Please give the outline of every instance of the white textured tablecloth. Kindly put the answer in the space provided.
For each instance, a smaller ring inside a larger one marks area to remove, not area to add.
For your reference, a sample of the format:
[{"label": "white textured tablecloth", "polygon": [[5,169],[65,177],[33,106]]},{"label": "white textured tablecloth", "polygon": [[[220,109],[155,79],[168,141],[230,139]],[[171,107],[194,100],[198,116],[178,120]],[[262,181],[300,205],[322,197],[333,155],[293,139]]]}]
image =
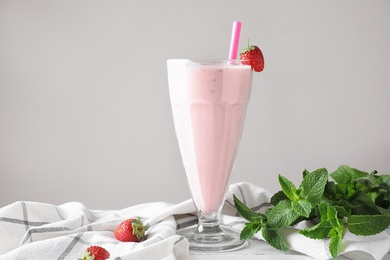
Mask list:
[{"label": "white textured tablecloth", "polygon": [[[91,245],[101,245],[111,253],[111,259],[123,260],[132,259],[142,260],[167,259],[189,259],[188,240],[176,234],[176,230],[187,226],[196,222],[195,209],[191,199],[178,204],[173,204],[160,202],[137,205],[120,210],[94,210],[88,209],[82,204],[78,202],[70,202],[59,206],[34,202],[16,202],[0,209],[0,259],[76,259],[81,256],[87,247]],[[262,188],[249,183],[238,183],[230,186],[221,217],[223,223],[240,231],[245,220],[238,216],[232,201],[233,194],[253,209],[264,210],[268,203],[270,194]],[[352,259],[382,259],[390,250],[390,234],[386,231],[374,236],[366,237],[357,237],[347,232],[344,238],[343,255]],[[298,234],[295,229],[286,229],[286,239],[292,250],[289,254],[294,255],[304,254],[318,259],[332,259],[327,249],[328,240],[312,240]],[[146,224],[150,225],[147,235],[147,240],[140,243],[124,243],[115,239],[113,232],[118,224],[124,220],[132,217],[140,217]],[[285,253],[277,251],[266,245],[269,250],[263,254],[285,255]],[[238,252],[231,252],[232,256],[239,254]],[[264,251],[264,246],[258,249]],[[259,235],[256,239],[262,239]],[[256,246],[254,242],[249,244]]]}]

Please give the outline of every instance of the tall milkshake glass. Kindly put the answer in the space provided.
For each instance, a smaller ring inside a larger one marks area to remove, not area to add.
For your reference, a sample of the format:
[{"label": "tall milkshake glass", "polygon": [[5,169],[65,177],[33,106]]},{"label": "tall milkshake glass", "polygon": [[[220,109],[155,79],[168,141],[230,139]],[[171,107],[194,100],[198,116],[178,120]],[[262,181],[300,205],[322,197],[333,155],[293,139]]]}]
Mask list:
[{"label": "tall milkshake glass", "polygon": [[235,161],[237,151],[242,133],[246,109],[250,96],[252,80],[252,68],[248,65],[244,65],[239,61],[226,61],[173,59],[167,61],[169,90],[175,130],[187,177],[188,184],[197,210],[199,220],[196,226],[182,230],[182,234],[188,238],[191,249],[206,251],[221,251],[234,250],[245,246],[246,242],[239,239],[239,234],[234,232],[230,229],[219,224],[219,217]]}]

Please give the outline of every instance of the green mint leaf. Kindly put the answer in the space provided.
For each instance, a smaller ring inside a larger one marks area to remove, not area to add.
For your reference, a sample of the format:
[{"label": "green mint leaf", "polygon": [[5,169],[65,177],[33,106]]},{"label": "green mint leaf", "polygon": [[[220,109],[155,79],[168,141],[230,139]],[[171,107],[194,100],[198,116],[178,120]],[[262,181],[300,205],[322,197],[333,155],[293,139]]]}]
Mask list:
[{"label": "green mint leaf", "polygon": [[360,178],[365,177],[369,174],[368,173],[355,169],[345,165],[341,165],[337,170],[330,174],[331,177],[337,182],[339,187],[345,192],[343,193],[347,192],[348,188],[354,181]]},{"label": "green mint leaf", "polygon": [[381,214],[384,215],[390,216],[390,208],[387,208],[377,207]]},{"label": "green mint leaf", "polygon": [[290,226],[299,216],[292,208],[291,206],[291,202],[288,200],[283,200],[278,203],[275,207],[268,210],[267,210],[265,214],[267,218],[267,227],[271,229],[286,227]]},{"label": "green mint leaf", "polygon": [[325,204],[333,206],[341,216],[349,216],[351,213],[351,209],[355,207],[356,206],[352,205],[349,201],[342,199],[330,199],[326,197],[323,197],[321,201],[321,203],[325,203]]},{"label": "green mint leaf", "polygon": [[358,235],[364,236],[368,236],[377,234],[383,231],[390,226],[390,216],[386,215],[353,215],[348,218],[348,229],[349,229],[351,233]]},{"label": "green mint leaf", "polygon": [[337,210],[333,207],[329,205],[327,205],[327,221],[328,221],[335,227],[337,227],[341,225],[338,218],[337,214]]},{"label": "green mint leaf", "polygon": [[321,218],[321,222],[326,222],[330,223],[333,227],[338,227],[342,226],[345,222],[344,218],[339,218],[339,215],[342,216],[344,215],[349,216],[348,212],[343,208],[341,207],[329,205],[329,204],[323,202],[318,205],[318,209],[320,213]]},{"label": "green mint leaf", "polygon": [[[329,221],[333,227],[343,227],[346,222],[347,221],[343,218],[340,218],[339,215],[340,215],[337,209],[337,207],[332,206],[328,205],[328,217],[327,221]],[[345,212],[345,210],[343,210],[343,215]]]},{"label": "green mint leaf", "polygon": [[300,197],[307,200],[308,201],[314,206],[315,206],[319,203],[324,192],[325,186],[327,184],[328,178],[328,173],[326,169],[322,168],[314,171],[307,174],[306,175],[303,180],[300,187],[301,189]]},{"label": "green mint leaf", "polygon": [[303,179],[308,173],[311,173],[306,169],[305,169],[302,174]]},{"label": "green mint leaf", "polygon": [[299,231],[299,233],[307,237],[314,239],[323,239],[328,238],[329,232],[332,230],[333,226],[327,221],[323,221],[325,222],[320,222],[320,223],[316,225]]},{"label": "green mint leaf", "polygon": [[374,202],[369,195],[365,192],[361,191],[357,191],[354,195],[349,198],[350,202],[353,206],[351,210],[353,215],[375,215],[379,213],[379,212]]},{"label": "green mint leaf", "polygon": [[324,194],[324,196],[330,199],[337,199],[341,197],[341,191],[339,190],[337,185],[332,181],[328,181],[325,187]]},{"label": "green mint leaf", "polygon": [[261,220],[265,218],[264,214],[258,213],[253,211],[243,203],[234,195],[233,194],[233,199],[235,207],[242,217],[249,221],[257,221]]},{"label": "green mint leaf", "polygon": [[378,187],[380,189],[384,190],[386,192],[390,192],[390,187],[388,183],[384,182],[379,182]]},{"label": "green mint leaf", "polygon": [[351,215],[351,208],[354,207],[353,205],[346,201],[339,200],[335,201],[326,198],[322,198],[322,200],[321,204],[324,203],[333,207],[341,217],[346,217],[350,215]]},{"label": "green mint leaf", "polygon": [[318,210],[320,214],[321,220],[322,221],[327,221],[328,219],[328,206],[329,204],[323,202],[318,205]]},{"label": "green mint leaf", "polygon": [[340,206],[335,206],[337,205],[333,206],[334,208],[341,217],[349,217],[347,216],[351,215],[351,211],[350,210]]},{"label": "green mint leaf", "polygon": [[389,184],[390,186],[390,175],[382,174],[383,175],[378,175],[378,180],[381,182],[385,182]]},{"label": "green mint leaf", "polygon": [[289,246],[288,245],[284,240],[280,234],[275,230],[268,229],[267,227],[263,227],[262,230],[262,235],[265,240],[272,246],[277,249],[283,251],[287,251],[289,250]]},{"label": "green mint leaf", "polygon": [[329,245],[329,250],[333,258],[337,260],[339,254],[341,250],[342,242],[342,240],[345,230],[343,227],[335,227],[337,228],[333,228],[329,233],[330,238]]},{"label": "green mint leaf", "polygon": [[279,183],[284,193],[290,200],[295,201],[299,199],[299,195],[298,197],[296,188],[292,182],[285,177],[281,175],[278,176]]},{"label": "green mint leaf", "polygon": [[388,184],[385,186],[390,187],[390,175],[379,175],[378,177],[378,181],[379,183]]},{"label": "green mint leaf", "polygon": [[270,202],[272,205],[276,206],[280,201],[288,199],[288,198],[282,190],[276,193],[271,197]]},{"label": "green mint leaf", "polygon": [[[357,184],[361,184],[365,189],[370,189],[374,188],[378,186],[378,184],[377,180],[375,176],[371,174],[367,175],[367,176],[356,179],[355,181]],[[360,189],[362,189],[361,187]]]},{"label": "green mint leaf", "polygon": [[309,201],[308,201],[304,199],[301,199],[297,201],[292,201],[291,204],[292,208],[295,212],[301,216],[308,218],[309,218],[312,208],[312,206]]},{"label": "green mint leaf", "polygon": [[244,228],[243,229],[240,234],[240,239],[243,240],[253,237],[255,234],[259,232],[262,226],[262,223],[259,221],[255,221],[257,222],[252,222],[246,223]]}]

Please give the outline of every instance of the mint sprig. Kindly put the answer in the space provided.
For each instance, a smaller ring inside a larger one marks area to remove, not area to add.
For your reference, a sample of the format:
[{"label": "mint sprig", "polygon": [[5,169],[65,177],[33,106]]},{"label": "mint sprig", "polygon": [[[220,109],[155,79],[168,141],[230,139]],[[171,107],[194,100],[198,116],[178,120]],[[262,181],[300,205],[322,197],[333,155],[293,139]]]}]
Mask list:
[{"label": "mint sprig", "polygon": [[[298,188],[286,177],[279,175],[278,180],[282,190],[274,194],[270,201],[273,207],[267,210],[264,214],[252,211],[234,195],[234,203],[239,213],[248,221],[241,233],[241,239],[247,239],[252,237],[260,231],[265,240],[272,246],[283,251],[289,250],[289,246],[280,231],[287,227],[292,226],[302,221],[308,220],[315,224],[308,228],[299,230],[299,233],[312,239],[329,239],[329,251],[336,260],[341,251],[343,244],[343,236],[347,230],[356,235],[363,236],[370,236],[382,232],[390,226],[390,175],[378,175],[377,170],[369,173],[352,168],[344,164],[331,174],[324,168],[310,172],[304,169],[302,181]],[[329,180],[330,176],[334,181]]]}]

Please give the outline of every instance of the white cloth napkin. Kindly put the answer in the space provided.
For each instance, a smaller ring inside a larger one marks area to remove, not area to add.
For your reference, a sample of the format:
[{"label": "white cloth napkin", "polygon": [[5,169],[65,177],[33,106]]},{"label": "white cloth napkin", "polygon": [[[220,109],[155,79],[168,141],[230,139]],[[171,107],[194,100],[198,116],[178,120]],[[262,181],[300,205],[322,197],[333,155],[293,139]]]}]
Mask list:
[{"label": "white cloth napkin", "polygon": [[[94,210],[88,209],[82,204],[78,202],[70,202],[59,206],[34,202],[16,202],[0,209],[0,259],[76,259],[81,256],[85,249],[91,245],[101,245],[111,253],[111,259],[122,260],[135,259],[139,260],[176,259],[185,260],[189,258],[188,243],[186,239],[177,234],[177,230],[196,222],[195,209],[191,199],[178,204],[165,203],[161,202],[141,204],[120,210]],[[267,208],[270,196],[269,192],[258,186],[248,183],[238,183],[230,186],[223,209],[221,217],[221,222],[239,231],[243,228],[245,220],[239,217],[233,205],[233,194],[250,207],[256,210],[263,211]],[[359,237],[347,232],[344,238],[343,254],[354,259],[372,259],[381,260],[390,250],[390,236],[388,230],[375,236],[365,237]],[[287,242],[294,251],[319,259],[332,259],[327,249],[328,245],[328,240],[312,240],[298,234],[296,229],[290,228],[284,231]],[[126,243],[116,240],[113,233],[116,226],[122,221],[131,217],[140,217],[146,224],[150,225],[147,240],[140,243]],[[261,239],[261,235],[257,233],[256,238]]]}]

